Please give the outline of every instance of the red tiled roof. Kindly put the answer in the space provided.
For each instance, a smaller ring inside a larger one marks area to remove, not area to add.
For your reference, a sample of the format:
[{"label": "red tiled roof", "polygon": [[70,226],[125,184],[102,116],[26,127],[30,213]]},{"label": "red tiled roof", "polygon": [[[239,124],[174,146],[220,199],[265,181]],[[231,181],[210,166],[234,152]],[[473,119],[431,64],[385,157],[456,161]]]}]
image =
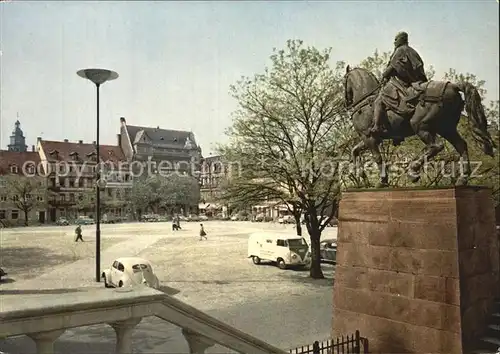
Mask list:
[{"label": "red tiled roof", "polygon": [[[79,158],[82,162],[89,161],[92,153],[96,151],[96,146],[91,143],[79,143],[60,141],[50,141],[42,140],[40,143],[43,150],[48,161],[52,162],[63,161],[73,161],[71,154],[77,153]],[[102,161],[117,162],[127,161],[120,146],[107,145],[100,145],[100,155]],[[49,154],[54,151],[58,151],[58,154]]]},{"label": "red tiled roof", "polygon": [[17,166],[18,170],[18,174],[23,174],[23,164],[26,168],[29,162],[33,163],[35,167],[41,167],[40,162],[40,158],[38,152],[20,152],[12,151],[0,150],[0,175],[9,174],[11,173],[11,166]]}]

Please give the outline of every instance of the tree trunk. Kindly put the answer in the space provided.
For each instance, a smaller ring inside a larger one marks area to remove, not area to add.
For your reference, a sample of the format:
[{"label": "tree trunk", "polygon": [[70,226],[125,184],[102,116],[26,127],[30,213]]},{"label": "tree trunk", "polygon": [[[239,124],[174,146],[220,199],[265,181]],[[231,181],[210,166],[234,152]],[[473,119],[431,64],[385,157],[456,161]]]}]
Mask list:
[{"label": "tree trunk", "polygon": [[324,277],[321,267],[320,246],[320,233],[317,227],[316,230],[310,233],[311,247],[311,256],[312,256],[310,272],[310,277],[314,279],[323,279]]},{"label": "tree trunk", "polygon": [[308,211],[306,218],[306,225],[310,236],[311,246],[311,260],[310,277],[314,279],[323,279],[324,277],[321,267],[320,242],[321,233],[319,229],[319,224],[316,213],[316,211],[313,207],[313,209]]},{"label": "tree trunk", "polygon": [[302,236],[302,232],[301,217],[300,213],[295,213],[294,216],[295,221],[296,229],[297,236]]},{"label": "tree trunk", "polygon": [[24,211],[24,220],[25,218],[24,222],[25,226],[28,226],[28,217],[29,211],[25,210]]}]

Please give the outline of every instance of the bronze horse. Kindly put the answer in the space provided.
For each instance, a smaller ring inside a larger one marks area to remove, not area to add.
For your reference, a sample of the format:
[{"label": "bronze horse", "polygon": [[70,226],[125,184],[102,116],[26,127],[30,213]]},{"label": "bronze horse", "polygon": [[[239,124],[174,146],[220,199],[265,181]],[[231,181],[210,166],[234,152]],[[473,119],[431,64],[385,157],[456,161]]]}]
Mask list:
[{"label": "bronze horse", "polygon": [[[492,156],[495,145],[487,129],[487,122],[485,114],[477,88],[469,83],[459,83],[433,82],[443,87],[441,96],[427,99],[425,95],[416,104],[412,115],[405,117],[392,111],[387,112],[383,131],[375,136],[371,131],[374,112],[373,103],[379,92],[381,86],[374,74],[362,68],[351,69],[348,65],[344,78],[345,100],[347,108],[350,112],[354,128],[362,140],[352,149],[352,159],[356,164],[361,153],[367,149],[371,151],[380,173],[380,180],[379,187],[388,187],[388,177],[379,147],[383,140],[392,139],[395,144],[410,136],[417,135],[425,144],[424,154],[410,164],[408,172],[411,182],[417,182],[420,178],[420,172],[424,163],[430,160],[443,150],[444,145],[437,141],[437,134],[451,143],[464,162],[463,175],[457,180],[456,185],[466,185],[471,172],[467,146],[466,142],[457,131],[457,126],[464,107],[469,120],[472,124],[472,131],[475,139],[481,146],[485,154]],[[464,93],[465,103],[461,96],[460,92]]]}]

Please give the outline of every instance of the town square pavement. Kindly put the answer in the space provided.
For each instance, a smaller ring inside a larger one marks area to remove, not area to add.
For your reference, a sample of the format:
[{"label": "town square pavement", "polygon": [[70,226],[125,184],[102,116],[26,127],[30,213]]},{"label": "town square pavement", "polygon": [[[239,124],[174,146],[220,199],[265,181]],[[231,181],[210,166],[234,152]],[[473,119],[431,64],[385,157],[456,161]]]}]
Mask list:
[{"label": "town square pavement", "polygon": [[[197,236],[199,223],[184,223],[182,231],[172,232],[168,223],[103,225],[102,238],[121,240],[102,251],[102,267],[109,266],[116,257],[137,255],[147,258],[153,263],[164,292],[190,304],[231,325],[271,344],[287,349],[329,338],[331,332],[332,290],[334,266],[324,265],[326,279],[318,280],[309,279],[307,271],[280,270],[271,265],[254,266],[246,257],[248,233],[261,230],[294,234],[293,226],[268,223],[230,222],[205,222],[209,240],[200,242]],[[2,283],[0,289],[2,296],[38,296],[45,293],[49,296],[71,291],[85,291],[102,285],[94,281],[94,258],[88,257],[53,267],[37,277]],[[177,327],[157,318],[145,318],[137,327],[133,335],[134,353],[188,353],[187,344]],[[114,353],[114,331],[106,324],[67,330],[56,343],[56,353]],[[74,247],[72,227],[53,228],[47,227],[32,231],[28,229],[15,229],[1,232],[2,240],[21,239],[31,232],[37,232],[36,238],[42,240],[44,234],[51,235],[56,232],[61,235],[60,242],[67,242],[69,247]],[[0,352],[25,354],[35,353],[34,343],[25,336],[0,341]],[[93,246],[92,227],[87,227],[84,234],[86,241]],[[210,353],[231,353],[228,349],[216,346],[206,351]],[[336,238],[336,229],[328,229],[324,234],[323,238]]]}]

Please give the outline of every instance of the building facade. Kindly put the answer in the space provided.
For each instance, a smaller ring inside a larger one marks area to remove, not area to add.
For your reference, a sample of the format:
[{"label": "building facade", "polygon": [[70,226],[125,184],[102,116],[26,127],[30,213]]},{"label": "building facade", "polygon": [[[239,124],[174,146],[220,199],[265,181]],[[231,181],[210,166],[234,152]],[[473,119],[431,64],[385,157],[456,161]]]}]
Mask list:
[{"label": "building facade", "polygon": [[45,178],[43,176],[44,172],[41,166],[39,156],[37,152],[32,152],[6,151],[0,150],[0,223],[4,226],[12,226],[30,224],[44,224],[47,220],[47,191]]},{"label": "building facade", "polygon": [[123,117],[120,120],[120,133],[118,136],[119,145],[122,149],[126,159],[129,161],[140,161],[145,163],[150,162],[153,171],[161,169],[163,171],[179,172],[182,174],[196,175],[199,170],[199,166],[201,161],[201,148],[197,145],[194,134],[190,132],[147,127],[128,125]]},{"label": "building facade", "polygon": [[71,220],[83,215],[95,217],[95,194],[97,182],[97,169],[100,168],[101,174],[101,206],[102,214],[118,217],[126,217],[128,213],[128,197],[132,183],[127,161],[120,147],[109,145],[100,145],[100,156],[98,160],[95,143],[71,142],[67,140],[61,141],[51,141],[43,140],[39,137],[37,141],[37,149],[42,167],[46,173],[48,193],[48,218],[51,223],[62,217]]},{"label": "building facade", "polygon": [[[181,175],[187,175],[198,178],[201,161],[201,148],[197,145],[195,137],[192,132],[165,129],[128,125],[124,117],[120,118],[120,133],[117,137],[119,145],[123,152],[125,159],[135,166],[138,163],[143,166],[142,175],[153,173],[177,173]],[[198,201],[194,205],[186,205],[182,212],[187,213],[196,212],[198,208]],[[133,168],[136,178],[139,174],[137,168]]]}]

